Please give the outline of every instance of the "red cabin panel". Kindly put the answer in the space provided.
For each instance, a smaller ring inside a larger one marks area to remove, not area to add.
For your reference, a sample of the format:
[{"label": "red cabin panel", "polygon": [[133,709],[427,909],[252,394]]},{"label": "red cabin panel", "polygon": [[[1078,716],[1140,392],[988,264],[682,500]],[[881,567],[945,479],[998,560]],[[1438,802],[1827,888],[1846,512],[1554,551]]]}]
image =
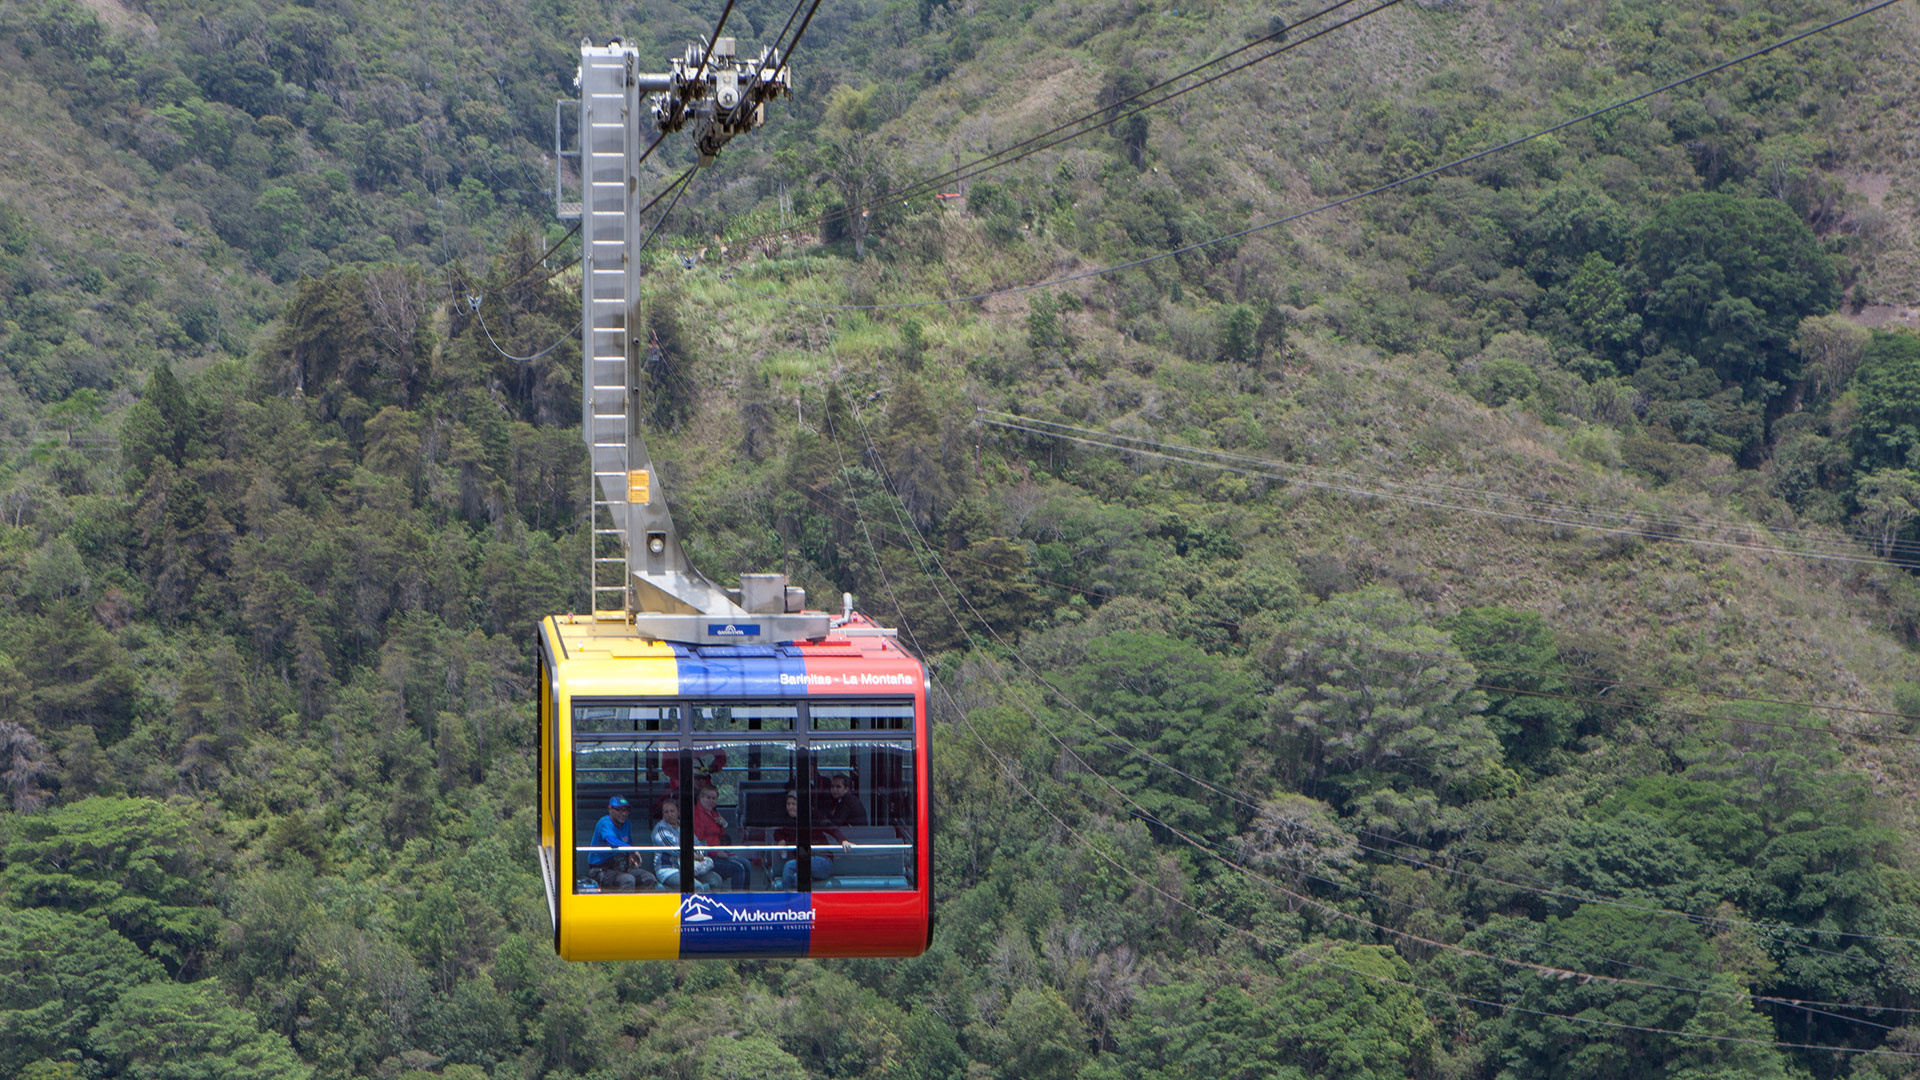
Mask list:
[{"label": "red cabin panel", "polygon": [[898,893],[849,893],[817,892],[811,895],[816,915],[808,954],[815,957],[894,957],[919,955],[926,947],[928,931],[927,895],[924,891]]}]

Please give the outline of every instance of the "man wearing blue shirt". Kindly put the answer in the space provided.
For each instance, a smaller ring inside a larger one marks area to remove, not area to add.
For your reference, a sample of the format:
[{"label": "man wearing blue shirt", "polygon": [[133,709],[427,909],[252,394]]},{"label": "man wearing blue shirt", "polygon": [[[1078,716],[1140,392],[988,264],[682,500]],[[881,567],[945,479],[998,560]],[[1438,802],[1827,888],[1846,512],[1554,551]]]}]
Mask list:
[{"label": "man wearing blue shirt", "polygon": [[650,888],[656,884],[654,877],[644,869],[644,857],[637,851],[608,849],[630,849],[630,804],[624,796],[610,797],[608,813],[600,819],[595,828],[588,860],[590,877],[605,890],[633,891],[640,884]]}]

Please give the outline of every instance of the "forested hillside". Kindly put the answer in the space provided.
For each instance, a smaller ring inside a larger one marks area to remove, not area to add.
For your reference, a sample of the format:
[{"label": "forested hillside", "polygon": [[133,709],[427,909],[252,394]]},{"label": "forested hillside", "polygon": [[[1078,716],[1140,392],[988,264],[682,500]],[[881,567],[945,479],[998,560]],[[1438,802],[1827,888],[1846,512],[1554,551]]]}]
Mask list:
[{"label": "forested hillside", "polygon": [[[1191,246],[1373,189],[1703,70],[1855,10],[1838,0],[1679,6],[1642,0],[1437,0],[1344,8],[1118,0],[824,0],[795,62],[797,92],[697,178],[651,250],[649,436],[690,553],[712,575],[776,568],[898,625],[934,674],[937,933],[918,960],[568,965],[555,960],[535,857],[533,624],[587,604],[576,241],[552,215],[554,99],[569,96],[581,37],[647,42],[663,59],[710,29],[721,5],[326,0],[12,0],[0,13],[0,1075],[27,1078],[886,1078],[897,1080],[1920,1078],[1920,334],[1915,334],[1920,14],[1901,3],[1651,99],[1426,179],[1224,242]],[[1137,93],[1250,42],[1248,69],[1136,113]],[[1104,108],[1083,136],[962,177],[906,186]],[[740,0],[728,29],[754,52],[788,20],[791,4]],[[649,164],[662,186],[693,158],[671,138]]]}]

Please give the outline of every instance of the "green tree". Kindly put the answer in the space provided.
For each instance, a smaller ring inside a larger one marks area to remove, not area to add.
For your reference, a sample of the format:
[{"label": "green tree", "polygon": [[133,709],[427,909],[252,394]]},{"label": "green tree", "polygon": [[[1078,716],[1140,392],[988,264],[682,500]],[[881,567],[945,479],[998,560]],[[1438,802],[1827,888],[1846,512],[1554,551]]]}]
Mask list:
[{"label": "green tree", "polygon": [[207,864],[198,829],[182,810],[150,799],[94,797],[21,820],[5,847],[6,870],[0,872],[0,888],[9,902],[22,906],[60,909],[103,920],[177,973],[192,974],[218,931],[218,912],[209,904]]},{"label": "green tree", "polygon": [[837,971],[792,972],[783,986],[794,998],[781,1038],[782,1046],[802,1065],[822,1076],[885,1075],[901,1066],[909,1051],[905,1041],[908,1014],[899,1006]]},{"label": "green tree", "polygon": [[1740,981],[1727,973],[1713,974],[1696,1012],[1682,1031],[1696,1038],[1675,1041],[1675,1067],[1667,1080],[1792,1080],[1805,1074],[1791,1067],[1781,1051],[1769,1044],[1777,1038],[1773,1023],[1756,1009]]},{"label": "green tree", "polygon": [[1569,680],[1550,629],[1538,614],[1498,606],[1466,609],[1440,623],[1467,660],[1478,670],[1480,681],[1488,685],[1487,723],[1501,741],[1509,762],[1538,770],[1546,767],[1553,752],[1569,744],[1584,713],[1579,704],[1565,699],[1578,694]]},{"label": "green tree", "polygon": [[1804,384],[1815,400],[1824,399],[1836,393],[1850,381],[1864,359],[1867,345],[1872,339],[1871,333],[1841,315],[1820,315],[1802,319],[1791,344],[1795,352],[1802,360]]},{"label": "green tree", "polygon": [[1633,228],[1629,215],[1614,198],[1590,188],[1563,183],[1548,190],[1519,233],[1524,266],[1541,286],[1552,286],[1601,263],[1612,265],[1622,261],[1630,254]]},{"label": "green tree", "polygon": [[1285,351],[1288,331],[1291,320],[1278,304],[1269,300],[1262,307],[1260,319],[1255,335],[1255,348],[1257,356],[1279,355]]},{"label": "green tree", "polygon": [[908,318],[901,324],[901,337],[898,356],[903,366],[910,371],[920,370],[927,347],[923,324],[918,319]]},{"label": "green tree", "polygon": [[141,681],[125,648],[85,607],[70,598],[17,628],[14,658],[24,687],[26,707],[46,727],[61,727],[80,722],[98,729],[102,743],[113,743],[126,733],[135,705],[134,695]]},{"label": "green tree", "polygon": [[[1582,818],[1565,823],[1538,857],[1545,873],[1576,895],[1623,895],[1647,898],[1656,906],[1691,910],[1717,902],[1727,884],[1719,879],[1700,848],[1685,834],[1671,830],[1658,816],[1624,809],[1615,816],[1597,820]],[[1534,896],[1535,911],[1570,911],[1577,901],[1565,897]]]},{"label": "green tree", "polygon": [[673,431],[692,414],[698,403],[695,375],[698,352],[681,319],[680,310],[685,298],[677,287],[655,291],[647,300],[647,323],[651,337],[645,353],[644,371],[648,398],[647,419],[651,425]]},{"label": "green tree", "polygon": [[[1075,721],[1073,727],[1088,759],[1097,770],[1157,818],[1182,828],[1216,836],[1230,830],[1237,812],[1200,783],[1230,784],[1246,745],[1245,732],[1258,714],[1257,683],[1234,663],[1207,653],[1188,642],[1156,633],[1122,631],[1089,642],[1084,660],[1062,678],[1061,686],[1093,719]],[[1167,765],[1193,779],[1168,774]],[[1142,751],[1165,765],[1143,761]]]},{"label": "green tree", "polygon": [[1254,866],[1288,878],[1296,889],[1311,889],[1310,879],[1329,881],[1341,879],[1354,869],[1360,854],[1359,840],[1349,833],[1328,804],[1296,794],[1284,793],[1263,801],[1248,828],[1239,838],[1241,857]]},{"label": "green tree", "polygon": [[[1901,993],[1899,969],[1914,965],[1912,945],[1881,936],[1914,916],[1902,879],[1882,868],[1897,835],[1879,822],[1865,775],[1839,768],[1841,757],[1832,744],[1776,728],[1741,725],[1742,717],[1805,728],[1818,726],[1820,719],[1804,710],[1772,706],[1742,706],[1721,727],[1703,730],[1698,742],[1679,748],[1687,764],[1685,778],[1719,785],[1729,803],[1759,820],[1766,837],[1750,857],[1739,859],[1725,881],[1754,919],[1779,925],[1765,939],[1776,972],[1767,991],[1785,997],[1833,1000],[1836,993]],[[1815,1016],[1802,1020],[1808,1041],[1845,1041],[1853,1036],[1845,1021]]]},{"label": "green tree", "polygon": [[1876,332],[1866,345],[1856,379],[1858,409],[1853,426],[1855,469],[1862,471],[1878,468],[1920,468],[1920,334]]},{"label": "green tree", "polygon": [[[885,416],[870,445],[883,469],[886,484],[906,507],[917,526],[925,528],[965,494],[971,477],[970,460],[952,409],[943,409],[926,383],[917,378],[907,378],[894,387]],[[851,430],[840,424],[828,433],[841,439],[858,438],[867,431],[857,420]],[[877,520],[892,521],[891,513]]]},{"label": "green tree", "polygon": [[1260,317],[1252,305],[1237,304],[1228,306],[1221,312],[1219,337],[1222,356],[1228,360],[1238,362],[1250,362],[1258,358]]},{"label": "green tree", "polygon": [[1174,1080],[1203,1076],[1211,1080],[1303,1080],[1308,1075],[1283,1054],[1279,1032],[1287,1020],[1283,1010],[1294,1003],[1288,997],[1217,981],[1216,973],[1186,969],[1163,985],[1143,988],[1128,1015],[1118,1025],[1115,1052],[1097,1058],[1083,1075],[1084,1080]]},{"label": "green tree", "polygon": [[1374,587],[1334,596],[1304,613],[1279,634],[1269,655],[1277,686],[1268,714],[1280,746],[1280,760],[1298,762],[1291,767],[1307,793],[1382,820],[1383,826],[1409,828],[1430,821],[1432,799],[1455,802],[1510,790],[1514,777],[1501,762],[1501,744],[1485,719],[1486,695],[1473,686],[1479,675],[1439,629],[1421,624],[1418,610],[1393,588]]},{"label": "green tree", "polygon": [[275,185],[264,189],[254,202],[253,211],[261,224],[256,233],[261,254],[269,257],[303,243],[311,226],[307,204],[295,187]]},{"label": "green tree", "polygon": [[1436,1060],[1440,1044],[1438,1031],[1424,1009],[1410,965],[1389,947],[1334,942],[1308,955],[1280,986],[1274,1011],[1282,1057],[1301,1065],[1307,1075],[1335,1080],[1382,1080],[1429,1075]]},{"label": "green tree", "polygon": [[1886,1049],[1897,1051],[1905,1057],[1858,1055],[1868,1059],[1856,1063],[1850,1074],[1851,1080],[1916,1080],[1920,1075],[1920,1032],[1920,1028],[1909,1024],[1897,1028],[1888,1034],[1884,1045]]},{"label": "green tree", "polygon": [[1630,309],[1631,294],[1620,268],[1597,252],[1588,252],[1571,279],[1553,293],[1566,318],[1565,333],[1576,342],[1600,356],[1613,360],[1623,356],[1638,338],[1642,324],[1641,316]]},{"label": "green tree", "polygon": [[1835,270],[1810,229],[1782,202],[1734,195],[1697,193],[1660,201],[1640,238],[1639,268],[1647,280],[1646,326],[1663,344],[1699,358],[1727,384],[1748,387],[1749,396],[1766,398],[1798,374],[1789,344],[1801,318],[1831,311],[1838,295]]},{"label": "green tree", "polygon": [[809,1080],[811,1075],[797,1058],[783,1049],[772,1039],[764,1035],[748,1035],[742,1037],[722,1036],[709,1040],[698,1056],[699,1063],[698,1080]]},{"label": "green tree", "polygon": [[29,909],[0,911],[0,970],[8,973],[0,983],[0,1074],[14,1076],[36,1059],[53,1059],[77,1052],[88,1029],[112,1010],[122,994],[137,985],[164,977],[161,966],[99,919],[63,911]]},{"label": "green tree", "polygon": [[158,982],[135,987],[121,996],[111,1012],[90,1030],[88,1044],[119,1075],[135,1080],[305,1080],[313,1075],[312,1067],[301,1062],[284,1036],[261,1031],[252,1013],[229,1004],[215,979],[189,984]]},{"label": "green tree", "polygon": [[842,129],[823,138],[818,158],[818,174],[840,197],[840,212],[829,220],[829,240],[841,235],[852,241],[856,258],[864,258],[867,240],[878,218],[885,217],[892,205],[871,205],[876,195],[893,187],[884,149],[876,135],[858,130]]},{"label": "green tree", "polygon": [[1044,987],[1023,987],[1013,994],[986,1044],[997,1067],[994,1073],[1003,1080],[1070,1080],[1078,1075],[1088,1055],[1080,1019],[1057,993]]},{"label": "green tree", "polygon": [[66,440],[70,445],[76,434],[93,428],[100,420],[105,399],[99,390],[89,387],[75,390],[65,399],[48,407],[45,414],[47,419],[65,430]]},{"label": "green tree", "polygon": [[202,435],[203,411],[167,365],[163,363],[153,371],[138,401],[126,412],[121,431],[121,457],[128,476],[127,489],[135,492],[142,487],[153,464],[162,458],[178,468],[197,452]]},{"label": "green tree", "polygon": [[1728,871],[1748,866],[1768,840],[1761,816],[1741,806],[1739,797],[1728,784],[1703,778],[1662,774],[1630,780],[1597,806],[1598,813],[1609,819],[1635,813],[1658,819],[1666,833],[1687,839],[1709,858],[1719,861]]},{"label": "green tree", "polygon": [[1150,133],[1150,118],[1147,112],[1138,110],[1143,101],[1135,99],[1152,84],[1152,79],[1140,59],[1134,56],[1119,64],[1104,77],[1096,102],[1099,107],[1108,110],[1109,121],[1107,130],[1120,144],[1127,160],[1137,169],[1145,168],[1146,147]]},{"label": "green tree", "polygon": [[[1683,1030],[1701,1009],[1702,996],[1640,985],[1583,980],[1542,978],[1537,972],[1503,968],[1502,985],[1474,995],[1496,997],[1517,1006],[1498,1022],[1498,1052],[1506,1067],[1501,1074],[1519,1080],[1668,1080],[1671,1062],[1689,1040],[1633,1029]],[[1528,935],[1540,943],[1519,943],[1485,933],[1468,936],[1469,945],[1549,967],[1584,968],[1585,958],[1600,954],[1635,968],[1633,977],[1645,982],[1691,982],[1711,967],[1710,949],[1691,924],[1681,919],[1653,919],[1615,907],[1589,905]],[[1591,1020],[1617,1026],[1599,1028]]]},{"label": "green tree", "polygon": [[1026,320],[1029,346],[1035,349],[1047,349],[1066,345],[1066,340],[1061,328],[1057,302],[1050,294],[1042,293],[1031,298],[1029,305],[1029,312]]},{"label": "green tree", "polygon": [[461,899],[449,885],[436,883],[425,888],[420,898],[411,905],[411,914],[404,928],[405,939],[423,965],[436,975],[439,988],[445,994],[457,983],[467,958],[465,945],[471,938]]},{"label": "green tree", "polygon": [[1762,399],[1749,397],[1740,386],[1722,388],[1719,376],[1705,363],[1669,347],[1643,361],[1632,377],[1632,385],[1648,399],[1646,414],[1648,421],[1666,427],[1677,440],[1698,444],[1728,455],[1752,455],[1759,449],[1765,430]]},{"label": "green tree", "polygon": [[1855,485],[1854,500],[1859,509],[1856,518],[1869,534],[1876,538],[1882,558],[1893,558],[1897,544],[1912,522],[1920,518],[1920,470],[1905,468],[1883,468],[1860,476]]}]

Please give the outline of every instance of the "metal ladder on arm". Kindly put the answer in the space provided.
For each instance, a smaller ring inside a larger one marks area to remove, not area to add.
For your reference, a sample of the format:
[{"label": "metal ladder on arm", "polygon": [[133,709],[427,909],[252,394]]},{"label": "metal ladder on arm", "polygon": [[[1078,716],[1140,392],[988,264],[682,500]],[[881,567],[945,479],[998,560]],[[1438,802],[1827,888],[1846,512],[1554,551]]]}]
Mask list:
[{"label": "metal ladder on arm", "polygon": [[[699,573],[683,551],[641,431],[639,397],[644,349],[640,255],[645,240],[640,211],[653,192],[640,190],[640,167],[648,130],[674,131],[690,120],[700,121],[698,155],[708,162],[728,140],[763,121],[765,101],[787,91],[790,76],[769,50],[749,62],[736,59],[733,38],[691,47],[665,74],[637,71],[635,50],[617,42],[601,48],[583,40],[578,84],[582,258],[582,431],[590,452],[590,604],[594,621],[627,622],[638,636],[695,645],[763,644],[823,638],[831,627],[828,613],[805,610],[805,594],[781,573],[741,573],[739,589],[725,589]],[[556,171],[556,210],[564,216],[569,208],[559,189],[563,168]],[[556,121],[556,154],[566,153]]]},{"label": "metal ladder on arm", "polygon": [[637,98],[630,86],[631,59],[613,50],[585,50],[580,73],[581,145],[582,301],[586,350],[583,386],[583,423],[590,452],[590,606],[596,620],[626,621],[631,570],[626,526],[633,480],[628,450],[634,385],[628,325],[637,295],[637,268],[629,265],[628,248],[632,205],[628,182],[639,133],[629,114]]}]

